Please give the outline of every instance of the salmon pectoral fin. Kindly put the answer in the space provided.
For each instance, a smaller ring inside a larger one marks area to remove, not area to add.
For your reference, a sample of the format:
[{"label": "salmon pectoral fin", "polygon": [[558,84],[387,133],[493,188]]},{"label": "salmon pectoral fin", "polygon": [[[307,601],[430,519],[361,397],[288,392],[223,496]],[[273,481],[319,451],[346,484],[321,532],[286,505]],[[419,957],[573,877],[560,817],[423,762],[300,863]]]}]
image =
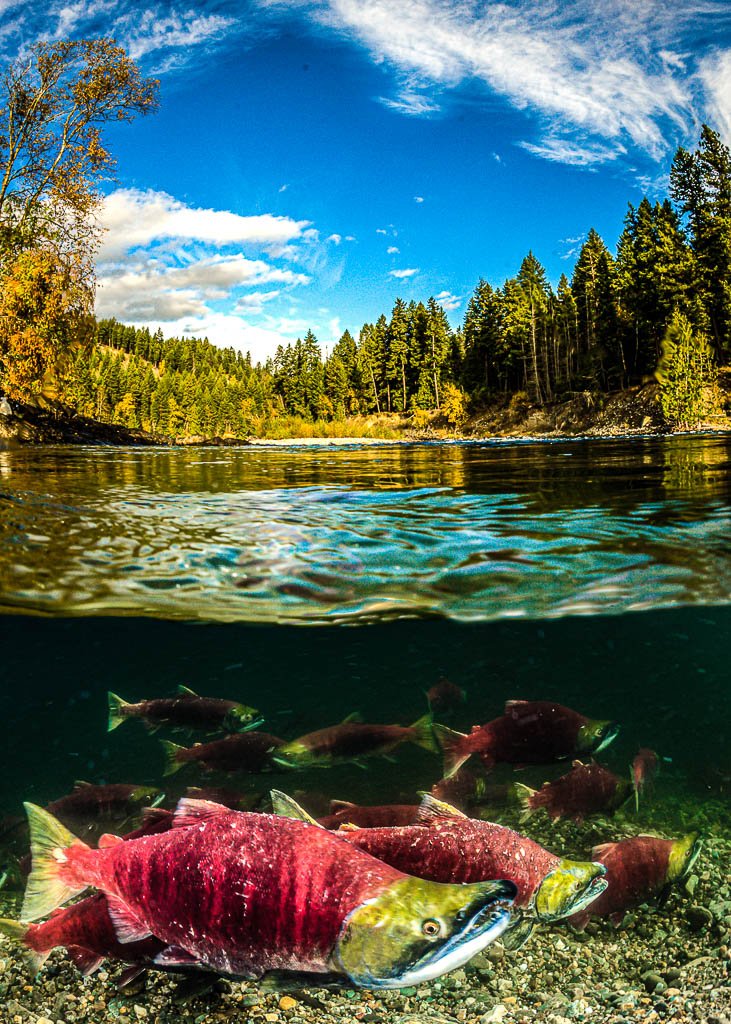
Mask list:
[{"label": "salmon pectoral fin", "polygon": [[113,924],[118,941],[123,945],[150,937],[152,933],[146,923],[142,921],[126,903],[118,897],[107,894],[108,913]]},{"label": "salmon pectoral fin", "polygon": [[301,972],[281,970],[266,972],[260,980],[258,988],[266,992],[275,992],[298,991],[304,988],[318,988],[335,989],[350,987],[349,979],[334,972],[321,973],[317,972]]},{"label": "salmon pectoral fin", "polygon": [[74,964],[84,977],[91,975],[103,964],[105,958],[100,956],[96,953],[79,946],[69,946],[67,949],[68,955]]},{"label": "salmon pectoral fin", "polygon": [[128,986],[141,975],[145,973],[147,969],[146,966],[140,965],[132,965],[124,971],[117,981],[117,989],[122,990]]},{"label": "salmon pectoral fin", "polygon": [[172,945],[166,947],[154,957],[154,963],[159,966],[172,968],[177,967],[196,967],[200,966],[200,960],[182,948],[177,946]]}]

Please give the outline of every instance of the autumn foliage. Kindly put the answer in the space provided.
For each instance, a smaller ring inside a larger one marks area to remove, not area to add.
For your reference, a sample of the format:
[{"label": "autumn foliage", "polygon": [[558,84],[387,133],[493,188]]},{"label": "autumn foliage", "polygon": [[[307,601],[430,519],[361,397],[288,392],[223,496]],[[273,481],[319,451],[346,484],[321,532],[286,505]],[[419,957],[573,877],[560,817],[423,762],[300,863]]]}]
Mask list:
[{"label": "autumn foliage", "polygon": [[115,161],[102,136],[107,122],[129,121],[156,108],[157,81],[143,78],[137,66],[112,39],[39,43],[8,67],[2,79],[0,115],[0,389],[10,396],[25,400],[42,393],[72,346],[85,340],[94,300],[94,260],[101,236],[95,216],[101,202],[100,183],[111,176]]}]

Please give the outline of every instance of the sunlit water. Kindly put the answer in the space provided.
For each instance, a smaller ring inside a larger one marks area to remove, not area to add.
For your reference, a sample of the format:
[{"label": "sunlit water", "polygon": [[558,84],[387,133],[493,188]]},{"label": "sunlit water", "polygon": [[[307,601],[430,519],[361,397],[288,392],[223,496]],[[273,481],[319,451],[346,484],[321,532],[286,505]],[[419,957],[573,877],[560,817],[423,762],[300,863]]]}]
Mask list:
[{"label": "sunlit water", "polygon": [[727,602],[731,590],[729,441],[728,437],[558,443],[425,445],[303,449],[175,450],[41,449],[0,453],[0,599],[5,607],[63,615],[126,613],[210,621],[327,622],[433,615],[469,622],[516,616],[544,617]]}]

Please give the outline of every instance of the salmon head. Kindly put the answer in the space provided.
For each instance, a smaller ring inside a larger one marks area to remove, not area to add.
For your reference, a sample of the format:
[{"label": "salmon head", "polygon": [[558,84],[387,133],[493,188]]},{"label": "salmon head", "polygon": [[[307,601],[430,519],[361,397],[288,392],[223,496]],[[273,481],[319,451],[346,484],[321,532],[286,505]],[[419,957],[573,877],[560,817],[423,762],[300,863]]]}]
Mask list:
[{"label": "salmon head", "polygon": [[257,709],[241,704],[237,704],[228,710],[223,721],[223,727],[225,731],[232,733],[239,733],[248,731],[256,728],[263,723],[264,719],[260,715]]},{"label": "salmon head", "polygon": [[130,795],[130,803],[141,808],[146,807],[156,807],[160,805],[165,798],[165,793],[155,787],[139,786],[134,789]]},{"label": "salmon head", "polygon": [[687,835],[673,842],[669,856],[666,881],[671,882],[681,880],[689,873],[701,851],[702,843],[699,833],[695,832]]},{"label": "salmon head", "polygon": [[584,753],[597,753],[611,744],[618,734],[619,726],[617,722],[606,720],[595,720],[589,719],[580,727],[577,738],[577,751]]},{"label": "salmon head", "polygon": [[575,913],[585,908],[607,888],[607,882],[604,878],[607,869],[602,863],[574,861],[562,859],[558,865],[545,876],[536,893],[533,907],[537,918],[544,921],[554,921]]},{"label": "salmon head", "polygon": [[461,885],[440,883],[409,877],[393,882],[377,896],[358,906],[344,922],[335,951],[336,964],[356,985],[372,988],[396,988],[420,984],[461,966],[502,934],[511,922],[510,908],[517,891],[513,882],[503,880]]}]

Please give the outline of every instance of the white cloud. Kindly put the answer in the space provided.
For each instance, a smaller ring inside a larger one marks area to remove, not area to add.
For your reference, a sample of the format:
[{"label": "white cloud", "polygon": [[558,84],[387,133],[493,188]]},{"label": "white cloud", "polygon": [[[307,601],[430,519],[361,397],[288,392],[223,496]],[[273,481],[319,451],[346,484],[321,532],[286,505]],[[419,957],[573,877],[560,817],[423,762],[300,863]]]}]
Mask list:
[{"label": "white cloud", "polygon": [[381,228],[377,228],[375,233],[382,235],[387,235],[388,233],[385,229]]},{"label": "white cloud", "polygon": [[400,251],[398,247],[392,245],[387,248],[387,254],[391,255],[398,254],[399,254]]},{"label": "white cloud", "polygon": [[97,314],[154,330],[161,325],[166,335],[206,336],[215,343],[250,350],[255,359],[265,358],[281,343],[289,342],[310,325],[264,311],[312,280],[311,265],[321,276],[330,271],[317,232],[309,222],[267,214],[244,216],[231,211],[191,207],[162,192],[127,190],[114,191],[104,202],[100,220],[107,229],[98,264]]},{"label": "white cloud", "polygon": [[420,196],[414,196],[414,201],[418,204],[420,204],[424,202],[424,197]]},{"label": "white cloud", "polygon": [[707,96],[708,105],[714,116],[714,120],[725,139],[727,143],[731,142],[731,49],[726,49],[709,56],[701,63],[700,74]]},{"label": "white cloud", "polygon": [[334,233],[327,237],[326,241],[332,243],[337,246],[341,243],[343,239],[341,235],[337,233]]},{"label": "white cloud", "polygon": [[407,279],[419,273],[419,268],[407,268],[403,269],[396,269],[389,271],[389,275],[398,279]]},{"label": "white cloud", "polygon": [[101,260],[109,260],[138,246],[145,246],[154,240],[194,240],[219,246],[229,244],[249,244],[261,246],[290,243],[303,237],[310,225],[309,221],[296,221],[286,217],[268,214],[244,216],[229,211],[190,207],[163,192],[120,189],[105,198],[101,222],[107,230],[100,255]]},{"label": "white cloud", "polygon": [[446,312],[452,311],[458,308],[462,302],[462,297],[454,295],[454,294],[445,290],[437,294],[435,297],[436,302],[440,304]]},{"label": "white cloud", "polygon": [[[500,96],[516,108],[534,115],[532,138],[526,139],[526,147],[540,157],[585,165],[618,158],[632,146],[658,159],[674,146],[676,136],[694,130],[698,115],[694,77],[698,51],[729,28],[729,9],[726,0],[644,0],[640,5],[633,0],[506,0],[489,4],[468,0],[301,0],[293,5],[320,24],[364,46],[376,63],[389,65],[397,73],[397,95],[384,102],[402,113],[422,115],[434,113],[446,92],[471,81]],[[708,90],[723,120],[726,88],[723,67],[706,72],[714,80]],[[293,7],[289,0],[259,0],[269,10]]]}]

